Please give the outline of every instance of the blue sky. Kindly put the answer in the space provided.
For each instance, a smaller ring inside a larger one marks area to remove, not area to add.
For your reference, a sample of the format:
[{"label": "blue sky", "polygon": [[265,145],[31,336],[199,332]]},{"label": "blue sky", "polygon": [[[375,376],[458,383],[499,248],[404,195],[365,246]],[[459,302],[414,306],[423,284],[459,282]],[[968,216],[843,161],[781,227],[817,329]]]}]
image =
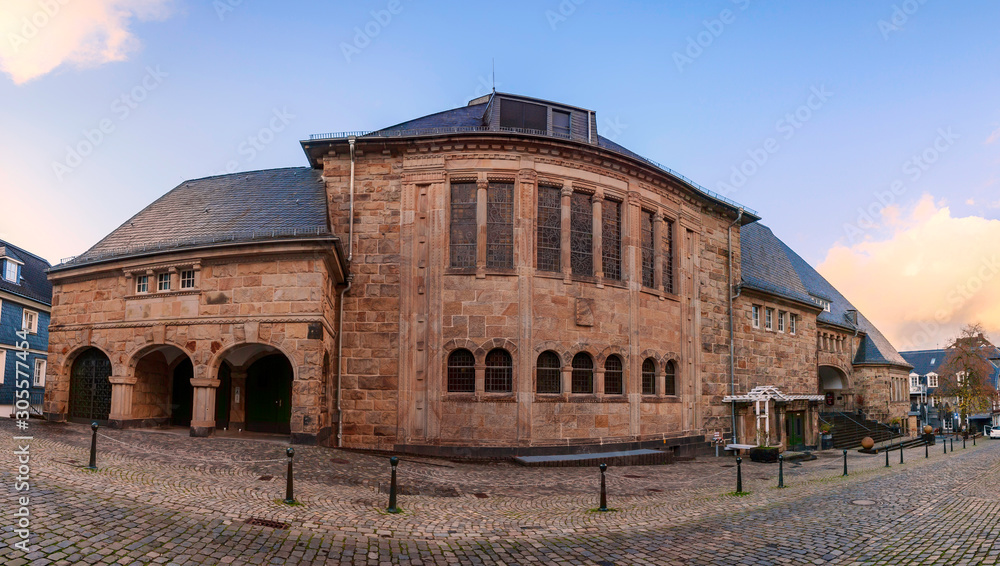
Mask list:
[{"label": "blue sky", "polygon": [[[459,105],[489,90],[494,59],[498,90],[560,101],[596,110],[602,134],[760,212],[764,222],[865,310],[900,322],[899,329],[873,316],[898,341],[913,341],[916,324],[937,318],[942,333],[977,315],[995,332],[1000,326],[999,279],[981,273],[1000,237],[1000,82],[1000,11],[994,2],[868,0],[835,3],[722,0],[694,2],[609,2],[586,0],[487,3],[396,1],[275,3],[256,0],[94,0],[85,8],[70,2],[45,15],[40,0],[10,0],[0,14],[0,194],[3,206],[0,236],[54,261],[80,253],[182,180],[225,172],[307,164],[297,141],[317,132],[374,129]],[[914,313],[913,301],[941,304],[972,276],[980,288],[942,319],[939,308]],[[888,289],[913,288],[925,294],[870,294],[875,278]],[[96,147],[77,162],[67,149],[90,141]]]}]

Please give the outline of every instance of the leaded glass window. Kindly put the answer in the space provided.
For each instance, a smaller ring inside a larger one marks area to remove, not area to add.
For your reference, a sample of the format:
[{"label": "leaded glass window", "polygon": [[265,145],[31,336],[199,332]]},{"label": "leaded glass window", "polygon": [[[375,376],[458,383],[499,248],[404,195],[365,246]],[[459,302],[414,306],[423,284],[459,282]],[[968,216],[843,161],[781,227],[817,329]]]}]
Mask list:
[{"label": "leaded glass window", "polygon": [[493,349],[487,355],[485,361],[486,362],[484,391],[488,393],[505,392],[512,392],[512,357],[506,350],[500,349]]},{"label": "leaded glass window", "polygon": [[487,189],[487,251],[486,264],[487,268],[496,268],[509,269],[513,268],[513,203],[514,187],[513,183],[503,183],[491,182]]},{"label": "leaded glass window", "polygon": [[621,202],[605,200],[602,205],[602,263],[604,278],[616,280],[622,280],[621,267]]},{"label": "leaded glass window", "polygon": [[673,360],[667,362],[664,371],[664,395],[676,395],[676,367]]},{"label": "leaded glass window", "polygon": [[448,367],[447,384],[449,392],[475,392],[475,359],[472,353],[466,349],[459,349],[452,352],[448,358]]},{"label": "leaded glass window", "polygon": [[572,361],[572,368],[571,389],[572,393],[581,393],[588,394],[593,393],[593,362],[591,358],[588,354],[582,352],[575,355]]},{"label": "leaded glass window", "polygon": [[641,247],[642,285],[648,287],[654,287],[654,254],[653,223],[654,213],[646,211],[642,211],[641,216],[641,239],[640,243]]},{"label": "leaded glass window", "polygon": [[673,221],[669,220],[665,220],[663,224],[663,251],[664,255],[663,268],[663,280],[664,290],[669,293],[675,293],[674,278],[674,257],[673,234]]},{"label": "leaded glass window", "polygon": [[604,393],[607,395],[619,395],[623,394],[623,366],[621,358],[615,355],[608,357],[605,363],[604,382]]},{"label": "leaded glass window", "polygon": [[651,395],[655,394],[655,363],[652,358],[648,358],[643,361],[642,368],[642,394],[647,395]]},{"label": "leaded glass window", "polygon": [[537,247],[537,270],[559,272],[561,268],[561,189],[553,187],[539,186],[538,191]]},{"label": "leaded glass window", "polygon": [[476,268],[477,248],[477,188],[476,183],[453,183],[451,187],[450,262],[451,268]]},{"label": "leaded glass window", "polygon": [[555,352],[547,351],[539,355],[536,366],[536,389],[537,393],[561,393],[561,373],[559,356]]},{"label": "leaded glass window", "polygon": [[571,265],[573,275],[582,276],[593,276],[593,210],[590,196],[586,194],[573,192],[571,199]]}]

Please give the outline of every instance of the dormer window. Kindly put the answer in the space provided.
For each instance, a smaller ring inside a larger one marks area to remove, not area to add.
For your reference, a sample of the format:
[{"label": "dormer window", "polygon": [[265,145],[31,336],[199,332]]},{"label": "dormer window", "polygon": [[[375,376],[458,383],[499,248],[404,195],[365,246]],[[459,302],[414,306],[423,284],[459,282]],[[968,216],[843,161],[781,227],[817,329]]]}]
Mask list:
[{"label": "dormer window", "polygon": [[19,283],[19,279],[18,275],[19,267],[17,263],[9,259],[5,259],[3,262],[3,276],[6,281],[17,284]]},{"label": "dormer window", "polygon": [[552,131],[553,135],[562,137],[569,138],[571,134],[571,115],[569,112],[552,109]]},{"label": "dormer window", "polygon": [[547,106],[507,99],[502,99],[500,111],[500,127],[533,130],[547,132]]}]

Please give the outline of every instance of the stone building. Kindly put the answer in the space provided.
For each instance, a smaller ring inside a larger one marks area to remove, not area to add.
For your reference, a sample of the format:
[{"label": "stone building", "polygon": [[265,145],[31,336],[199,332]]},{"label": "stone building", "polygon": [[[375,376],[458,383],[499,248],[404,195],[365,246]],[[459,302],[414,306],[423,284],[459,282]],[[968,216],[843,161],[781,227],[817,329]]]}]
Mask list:
[{"label": "stone building", "polygon": [[[51,269],[54,290],[48,418],[105,419],[120,427],[189,422],[193,435],[209,434],[214,428],[289,431],[293,441],[436,454],[504,454],[600,444],[654,444],[685,452],[701,446],[713,431],[729,435],[747,411],[739,397],[759,384],[804,398],[773,402],[776,412],[804,414],[800,437],[810,445],[821,393],[830,390],[843,409],[860,394],[878,411],[893,410],[889,389],[898,355],[863,316],[844,320],[851,305],[788,249],[782,273],[774,270],[766,253],[748,267],[756,241],[768,250],[781,245],[749,210],[599,135],[594,111],[510,94],[494,93],[457,108],[364,134],[322,134],[301,142],[310,167],[234,174],[186,182],[144,210],[80,257]],[[796,314],[794,333],[755,329],[751,317],[755,306]],[[779,422],[775,441],[790,445]],[[745,232],[759,235],[750,245],[740,239]]]}]

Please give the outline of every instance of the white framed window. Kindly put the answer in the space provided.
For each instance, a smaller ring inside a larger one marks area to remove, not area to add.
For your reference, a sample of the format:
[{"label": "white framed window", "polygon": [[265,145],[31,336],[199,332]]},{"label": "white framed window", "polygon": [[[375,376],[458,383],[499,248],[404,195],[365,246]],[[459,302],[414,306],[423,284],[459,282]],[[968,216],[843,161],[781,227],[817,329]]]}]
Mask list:
[{"label": "white framed window", "polygon": [[180,276],[180,288],[184,289],[195,288],[195,270],[182,270]]},{"label": "white framed window", "polygon": [[148,285],[149,283],[149,279],[148,275],[141,275],[136,277],[136,293],[148,293],[149,289]]},{"label": "white framed window", "polygon": [[765,308],[765,330],[773,330],[773,326],[774,310],[773,308]]},{"label": "white framed window", "polygon": [[760,328],[760,305],[752,305],[752,324],[753,328]]},{"label": "white framed window", "polygon": [[918,389],[919,389],[919,375],[915,374],[910,374],[909,379],[910,377],[910,386],[911,390]]},{"label": "white framed window", "polygon": [[9,259],[5,259],[4,264],[3,277],[8,281],[16,284],[19,283],[18,278],[18,264],[14,262]]},{"label": "white framed window", "polygon": [[778,315],[777,324],[778,332],[785,333],[785,320],[786,312],[778,310]]},{"label": "white framed window", "polygon": [[928,387],[937,388],[938,386],[938,374],[934,373],[927,374]]},{"label": "white framed window", "polygon": [[0,386],[4,383],[5,374],[6,370],[6,350],[0,349]]},{"label": "white framed window", "polygon": [[36,359],[34,367],[34,377],[33,381],[34,386],[39,387],[44,387],[45,381],[46,360],[42,359]]},{"label": "white framed window", "polygon": [[961,386],[964,380],[965,376],[965,371],[961,371],[956,374],[956,381],[959,386]]},{"label": "white framed window", "polygon": [[796,334],[797,321],[798,315],[794,313],[789,313],[789,333],[793,335]]},{"label": "white framed window", "polygon": [[170,273],[158,273],[157,276],[157,291],[170,291]]},{"label": "white framed window", "polygon": [[26,330],[32,334],[36,334],[38,329],[38,313],[27,309],[23,309],[22,324],[22,330]]}]

